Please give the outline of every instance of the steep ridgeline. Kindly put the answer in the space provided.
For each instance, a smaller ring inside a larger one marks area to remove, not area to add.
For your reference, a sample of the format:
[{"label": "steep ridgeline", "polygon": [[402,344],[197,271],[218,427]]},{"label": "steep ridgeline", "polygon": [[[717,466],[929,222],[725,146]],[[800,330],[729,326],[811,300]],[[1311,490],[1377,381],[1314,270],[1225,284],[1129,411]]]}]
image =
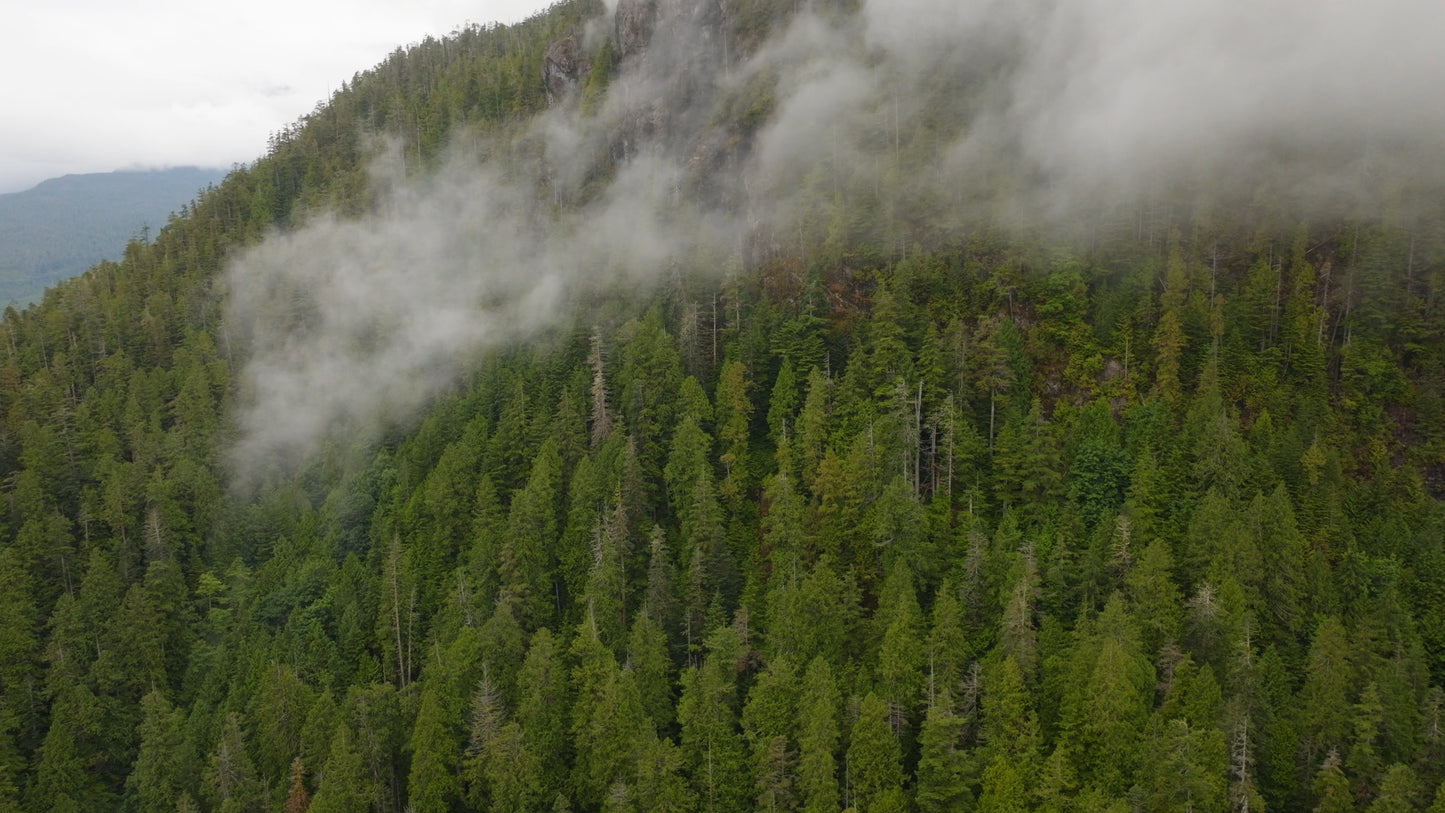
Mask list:
[{"label": "steep ridgeline", "polygon": [[[1294,144],[1224,119],[1186,166],[1161,161],[1167,146],[1129,142],[1132,165],[1098,151],[1063,171],[1032,127],[1053,75],[1001,10],[985,27],[956,2],[620,1],[563,3],[517,26],[475,27],[410,46],[354,80],[154,235],[3,319],[0,392],[0,808],[26,810],[662,810],[1425,810],[1445,797],[1445,240],[1429,149],[1380,122],[1363,167],[1346,127]],[[1079,20],[1022,15],[1056,38],[1090,32]],[[1056,106],[1054,127],[1079,124]]]}]

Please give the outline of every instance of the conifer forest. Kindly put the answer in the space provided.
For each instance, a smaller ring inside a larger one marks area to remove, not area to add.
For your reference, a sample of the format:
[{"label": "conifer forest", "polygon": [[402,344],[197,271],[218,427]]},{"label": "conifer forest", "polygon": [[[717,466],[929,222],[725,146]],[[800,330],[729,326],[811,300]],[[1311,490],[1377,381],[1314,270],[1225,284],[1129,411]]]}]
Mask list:
[{"label": "conifer forest", "polygon": [[470,26],[405,47],[355,77],[147,238],[4,317],[0,348],[0,811],[676,811],[1445,811],[1445,177],[1440,147],[1388,133],[1281,127],[1266,137],[1222,115],[1208,126],[1220,146],[1167,154],[1128,141],[1092,153],[1079,119],[1026,113],[1059,82],[998,18],[985,38],[955,2],[899,3],[943,15],[915,31],[878,0],[567,0],[517,25]]}]

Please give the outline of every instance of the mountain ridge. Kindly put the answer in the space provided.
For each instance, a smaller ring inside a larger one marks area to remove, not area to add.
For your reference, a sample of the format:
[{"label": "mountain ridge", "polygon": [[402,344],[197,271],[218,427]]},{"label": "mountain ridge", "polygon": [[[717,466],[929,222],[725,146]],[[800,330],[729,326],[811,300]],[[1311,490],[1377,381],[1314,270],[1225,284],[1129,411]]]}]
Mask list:
[{"label": "mountain ridge", "polygon": [[108,173],[74,174],[46,180],[29,189],[0,195],[0,303],[22,305],[38,300],[46,288],[66,278],[80,274],[100,260],[118,261],[129,239],[150,239],[146,234],[158,232],[170,217],[182,211],[199,195],[226,175],[226,171],[187,167],[158,170],[124,170]]}]

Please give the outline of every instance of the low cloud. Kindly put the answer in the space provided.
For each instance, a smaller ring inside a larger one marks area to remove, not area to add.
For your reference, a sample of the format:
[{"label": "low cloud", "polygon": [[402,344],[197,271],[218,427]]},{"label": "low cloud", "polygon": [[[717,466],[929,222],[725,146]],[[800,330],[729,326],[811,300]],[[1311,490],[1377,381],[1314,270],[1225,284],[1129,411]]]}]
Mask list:
[{"label": "low cloud", "polygon": [[292,232],[274,235],[237,259],[229,269],[229,323],[248,348],[237,418],[240,441],[231,453],[238,485],[245,488],[273,474],[293,471],[328,442],[364,442],[380,428],[407,419],[465,373],[483,350],[526,339],[556,325],[591,296],[622,283],[643,284],[705,239],[723,239],[688,222],[677,201],[678,169],[665,161],[641,158],[622,167],[603,195],[573,215],[552,218],[532,188],[508,179],[493,168],[461,157],[425,177],[405,177],[400,147],[392,147],[374,162],[372,173],[381,198],[374,212],[350,220],[324,213]]},{"label": "low cloud", "polygon": [[[249,342],[234,457],[240,481],[298,464],[330,439],[367,437],[376,427],[407,419],[468,370],[479,352],[547,330],[590,293],[621,283],[642,287],[703,249],[731,254],[758,231],[802,233],[799,245],[825,243],[841,231],[901,250],[986,223],[1032,228],[1084,218],[1170,190],[1192,190],[1195,199],[1263,201],[1298,216],[1360,212],[1410,184],[1440,186],[1445,125],[1445,54],[1433,32],[1445,30],[1445,7],[1416,0],[1305,2],[1090,0],[865,0],[855,14],[800,12],[745,58],[725,63],[728,7],[705,0],[659,0],[660,23],[648,52],[631,56],[592,116],[566,104],[541,115],[519,139],[531,152],[496,147],[491,161],[455,156],[433,173],[407,176],[395,146],[381,154],[374,171],[381,204],[355,220],[324,214],[245,253],[230,269],[230,322]],[[748,138],[719,137],[728,105],[767,111]],[[612,28],[593,24],[588,47]]]}]

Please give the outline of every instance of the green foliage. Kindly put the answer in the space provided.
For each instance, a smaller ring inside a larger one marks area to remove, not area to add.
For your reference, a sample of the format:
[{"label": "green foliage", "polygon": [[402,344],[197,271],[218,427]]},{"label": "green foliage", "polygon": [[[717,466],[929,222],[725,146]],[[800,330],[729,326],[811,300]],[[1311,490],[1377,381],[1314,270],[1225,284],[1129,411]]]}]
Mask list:
[{"label": "green foliage", "polygon": [[[161,230],[0,325],[0,809],[276,809],[310,794],[312,811],[343,810],[1072,810],[1272,808],[1401,810],[1424,806],[1445,765],[1445,552],[1440,235],[1367,221],[1276,230],[1268,224],[1090,224],[1088,241],[1061,234],[938,236],[926,224],[955,212],[884,212],[894,180],[870,190],[817,173],[799,193],[819,206],[797,231],[750,235],[732,258],[684,257],[660,288],[601,298],[534,341],[485,353],[424,413],[245,489],[230,479],[231,406],[246,395],[245,344],[224,317],[226,257],[311,212],[361,213],[371,205],[362,132],[399,136],[412,168],[433,162],[447,140],[535,149],[525,117],[543,105],[539,61],[547,41],[592,30],[600,2],[566,2],[518,26],[472,27],[401,50],[351,83]],[[755,70],[726,88],[716,110],[729,165],[740,162],[774,110],[777,77]],[[717,28],[744,54],[794,11],[790,3],[733,3]],[[594,52],[579,117],[611,115],[603,99],[621,58],[609,41]],[[565,227],[572,203],[557,199],[537,228]],[[900,162],[911,150],[944,130],[897,135]]]},{"label": "green foliage", "polygon": [[353,743],[351,732],[348,725],[339,725],[332,740],[329,753],[320,773],[321,779],[309,810],[318,813],[337,813],[364,809],[369,806],[375,797],[371,777],[366,773],[362,755]]},{"label": "green foliage", "polygon": [[409,780],[409,807],[417,811],[447,811],[460,791],[456,777],[460,758],[457,745],[458,738],[452,731],[441,701],[431,688],[423,689],[415,726],[409,745],[411,760]]},{"label": "green foliage", "polygon": [[854,801],[854,807],[861,811],[893,809],[903,784],[900,744],[888,724],[889,711],[885,702],[872,692],[859,703],[857,721],[851,730],[847,752],[847,766],[850,783],[850,795]]},{"label": "green foliage", "polygon": [[839,805],[838,752],[840,740],[840,727],[838,717],[841,699],[833,674],[826,660],[818,656],[813,658],[805,672],[799,698],[798,739],[799,744],[798,787],[803,809],[809,813],[837,810]]}]

